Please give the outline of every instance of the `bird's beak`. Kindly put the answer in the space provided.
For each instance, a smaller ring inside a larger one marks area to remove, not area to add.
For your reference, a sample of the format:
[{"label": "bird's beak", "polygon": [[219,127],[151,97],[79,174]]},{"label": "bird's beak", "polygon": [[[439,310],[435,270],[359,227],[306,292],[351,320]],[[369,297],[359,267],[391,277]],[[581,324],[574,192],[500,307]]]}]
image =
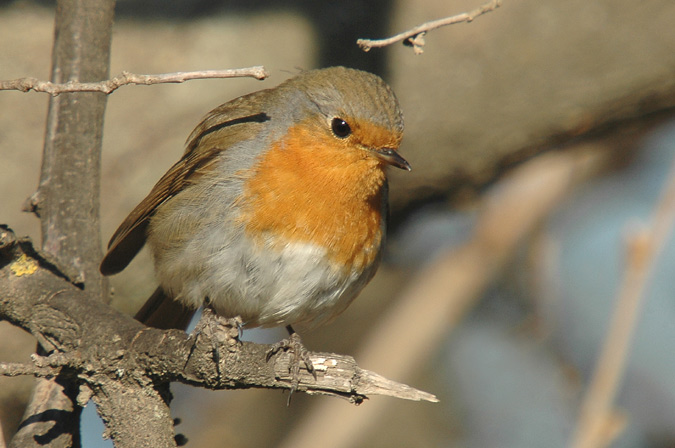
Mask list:
[{"label": "bird's beak", "polygon": [[378,158],[384,162],[388,164],[404,170],[411,171],[411,167],[409,163],[395,150],[391,148],[382,148],[378,149],[372,149],[373,154]]}]

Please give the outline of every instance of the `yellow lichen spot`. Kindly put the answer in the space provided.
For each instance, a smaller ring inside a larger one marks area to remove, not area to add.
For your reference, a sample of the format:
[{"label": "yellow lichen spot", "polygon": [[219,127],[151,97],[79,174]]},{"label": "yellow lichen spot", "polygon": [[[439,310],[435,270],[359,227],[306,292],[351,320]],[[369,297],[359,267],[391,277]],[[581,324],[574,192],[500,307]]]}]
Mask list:
[{"label": "yellow lichen spot", "polygon": [[29,258],[26,254],[22,254],[10,267],[13,273],[18,277],[25,275],[31,275],[37,271],[38,267],[38,263],[35,259]]}]

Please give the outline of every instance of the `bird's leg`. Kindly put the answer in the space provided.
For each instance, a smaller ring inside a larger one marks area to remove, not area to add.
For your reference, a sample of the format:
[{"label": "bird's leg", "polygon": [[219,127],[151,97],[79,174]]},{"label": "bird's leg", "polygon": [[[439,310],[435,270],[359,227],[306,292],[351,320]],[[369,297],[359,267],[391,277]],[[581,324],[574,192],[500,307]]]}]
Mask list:
[{"label": "bird's leg", "polygon": [[290,324],[285,327],[289,333],[289,337],[274,344],[268,352],[267,357],[267,361],[275,354],[280,351],[287,351],[291,354],[290,369],[292,383],[289,398],[290,405],[290,396],[296,391],[299,384],[299,380],[300,362],[304,363],[308,371],[316,378],[316,373],[309,355],[310,352],[305,348],[298,333],[297,334]]},{"label": "bird's leg", "polygon": [[219,381],[221,377],[219,347],[226,345],[232,345],[238,341],[242,331],[242,321],[240,317],[228,318],[218,315],[215,311],[207,298],[204,305],[200,319],[192,335],[195,339],[195,346],[200,335],[206,336],[211,342],[212,356],[216,367],[217,377]]}]

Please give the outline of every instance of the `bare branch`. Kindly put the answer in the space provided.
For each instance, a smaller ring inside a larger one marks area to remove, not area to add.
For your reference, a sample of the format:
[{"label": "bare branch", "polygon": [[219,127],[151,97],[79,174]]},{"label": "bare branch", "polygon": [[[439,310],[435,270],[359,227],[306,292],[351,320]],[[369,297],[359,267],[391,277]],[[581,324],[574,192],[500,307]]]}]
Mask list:
[{"label": "bare branch", "polygon": [[423,53],[423,49],[424,41],[423,37],[427,32],[445,26],[465,22],[471,22],[476,18],[501,6],[501,0],[493,0],[472,11],[437,20],[427,22],[417,26],[407,31],[398,34],[389,38],[373,40],[367,39],[358,39],[357,44],[366,52],[375,47],[384,47],[395,43],[401,41],[406,45],[412,46],[415,54],[419,54]]},{"label": "bare branch", "polygon": [[[60,374],[76,376],[95,390],[103,388],[117,389],[125,384],[144,384],[149,381],[160,384],[176,381],[212,389],[267,388],[290,389],[293,383],[290,371],[291,353],[280,352],[267,361],[271,346],[234,340],[224,344],[219,337],[205,332],[193,336],[177,330],[160,330],[147,327],[99,301],[88,300],[85,292],[73,285],[38,258],[27,239],[17,240],[9,229],[4,228],[0,235],[0,282],[3,286],[0,296],[0,317],[31,332],[54,354],[47,357],[34,357],[35,367],[12,364],[0,365],[0,374],[11,375],[25,374],[43,376],[63,369]],[[412,400],[438,401],[435,396],[387,379],[377,374],[360,368],[351,356],[326,353],[310,353],[317,379],[303,367],[300,372],[298,391],[337,396],[358,404],[371,395],[383,395]],[[17,269],[17,264],[25,265],[29,257],[34,270]],[[214,341],[217,341],[219,365],[214,364]]]},{"label": "bare branch", "polygon": [[626,240],[625,268],[616,301],[616,305],[601,353],[598,358],[596,367],[583,401],[572,444],[573,448],[602,447],[609,446],[624,426],[625,420],[613,408],[614,399],[620,384],[635,327],[644,299],[646,289],[659,256],[672,232],[675,221],[675,164],[674,164],[648,227],[632,232]]},{"label": "bare branch", "polygon": [[[39,214],[42,232],[42,248],[58,265],[68,266],[76,281],[82,286],[86,283],[86,298],[90,301],[106,300],[108,290],[107,281],[98,271],[98,261],[101,255],[101,240],[99,218],[100,170],[103,118],[107,99],[105,95],[90,93],[50,98],[47,117],[39,187],[33,197],[34,211]],[[110,0],[56,0],[51,75],[50,81],[55,84],[78,80],[83,82],[96,81],[109,78],[109,63],[115,2]],[[76,400],[80,383],[76,381],[51,378],[37,381],[25,410],[18,430],[12,438],[11,445],[25,447],[49,444],[53,447],[80,445],[79,424],[82,407]],[[39,339],[38,354],[49,349],[49,336]],[[40,292],[39,287],[27,294]],[[31,275],[31,268],[23,274]]]},{"label": "bare branch", "polygon": [[53,377],[59,374],[60,370],[50,367],[41,367],[34,365],[19,363],[0,363],[0,376],[6,376],[11,377],[16,376],[27,375],[44,378],[47,377]]},{"label": "bare branch", "polygon": [[109,94],[122,86],[131,84],[142,85],[148,85],[164,83],[182,83],[189,80],[200,79],[250,77],[260,80],[266,79],[269,75],[261,65],[247,68],[220,70],[210,70],[146,75],[142,74],[135,74],[124,71],[119,75],[109,80],[97,82],[79,82],[71,81],[64,83],[54,83],[46,81],[41,81],[35,78],[23,78],[5,81],[0,81],[0,90],[18,90],[23,92],[32,91],[48,93],[53,96],[70,92],[100,92]]}]

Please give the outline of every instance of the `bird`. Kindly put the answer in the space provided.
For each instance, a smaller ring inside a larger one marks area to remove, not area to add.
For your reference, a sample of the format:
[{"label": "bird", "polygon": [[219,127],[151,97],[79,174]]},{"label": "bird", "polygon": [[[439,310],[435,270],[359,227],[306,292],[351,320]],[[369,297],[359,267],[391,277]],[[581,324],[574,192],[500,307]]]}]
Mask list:
[{"label": "bird", "polygon": [[296,335],[294,325],[309,329],[327,323],[345,310],[376,273],[385,242],[388,201],[387,166],[409,171],[412,167],[398,152],[404,129],[402,112],[393,90],[378,75],[342,66],[304,71],[273,88],[257,91],[226,102],[209,112],[188,137],[185,152],[119,226],[111,238],[99,269],[104,276],[120,273],[146,244],[150,247],[159,286],[134,317],[151,327],[186,329],[194,312],[207,303],[219,317],[240,317],[244,328],[285,326],[291,336]]}]

